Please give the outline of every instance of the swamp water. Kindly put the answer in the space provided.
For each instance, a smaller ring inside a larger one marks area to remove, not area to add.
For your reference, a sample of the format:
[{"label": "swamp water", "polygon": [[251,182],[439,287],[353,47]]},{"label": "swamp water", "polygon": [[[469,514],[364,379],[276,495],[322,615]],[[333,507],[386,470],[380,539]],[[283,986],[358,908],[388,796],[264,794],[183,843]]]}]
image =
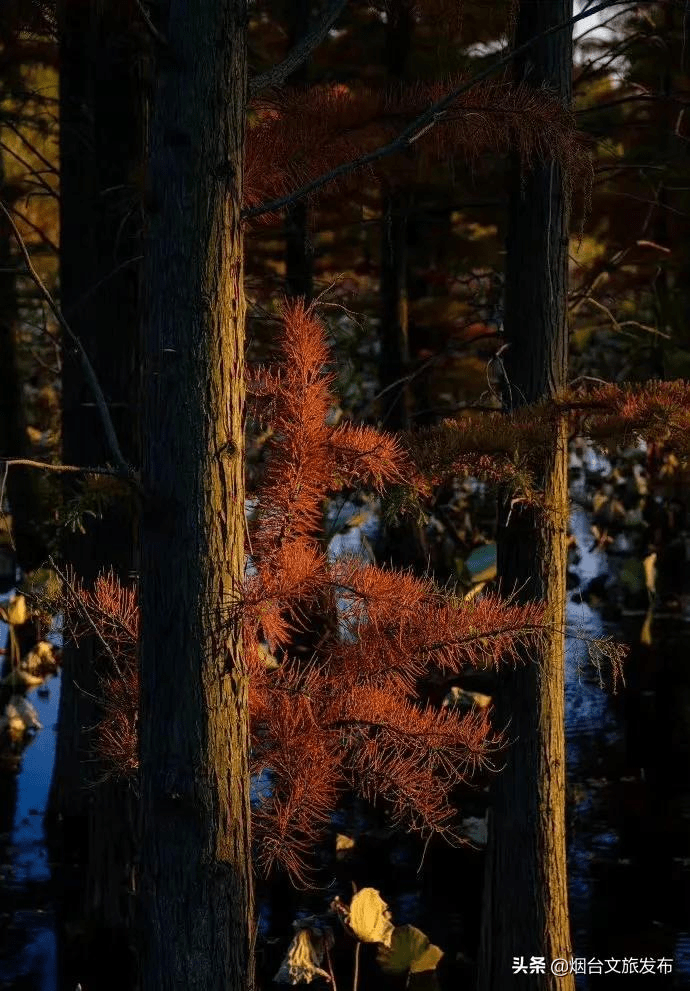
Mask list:
[{"label": "swamp water", "polygon": [[[672,958],[673,973],[646,978],[645,986],[690,990],[690,626],[686,610],[669,617],[656,616],[642,638],[645,615],[603,620],[601,608],[582,602],[577,589],[569,595],[568,624],[584,637],[612,636],[632,645],[625,667],[626,684],[614,694],[600,687],[597,671],[590,665],[584,640],[569,639],[566,688],[568,759],[570,892],[575,956],[589,959]],[[60,677],[28,693],[43,727],[20,755],[0,758],[0,990],[5,991],[76,991],[60,980],[51,894],[51,874],[44,841],[42,819],[46,806],[54,756]],[[393,909],[396,924],[417,923],[440,947],[459,946],[471,953],[477,937],[482,852],[463,850],[446,865],[447,886],[441,881],[448,851],[442,846],[429,853],[436,866],[417,875],[419,852],[416,844],[403,842],[390,847],[375,847],[361,860],[361,883],[379,886]],[[582,588],[593,578],[615,579],[615,565],[606,553],[590,549],[589,515],[575,506],[571,524],[581,552],[575,570]],[[261,929],[279,942],[278,957],[290,941],[289,912],[271,918],[267,907]],[[629,975],[577,976],[578,991],[631,980]],[[326,887],[299,902],[305,909],[322,910],[338,889]],[[460,954],[447,987],[471,989],[469,965],[463,982],[463,958]],[[347,551],[355,551],[356,533],[348,530]],[[467,815],[481,816],[481,800],[473,809],[470,797]],[[264,904],[281,902],[264,893]],[[423,910],[432,901],[433,915]]]}]

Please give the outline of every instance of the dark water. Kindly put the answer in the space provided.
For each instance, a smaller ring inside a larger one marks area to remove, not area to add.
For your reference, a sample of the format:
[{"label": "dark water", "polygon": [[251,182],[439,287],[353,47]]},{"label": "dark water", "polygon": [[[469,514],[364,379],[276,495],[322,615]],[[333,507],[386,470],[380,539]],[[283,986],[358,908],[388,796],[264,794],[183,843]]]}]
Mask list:
[{"label": "dark water", "polygon": [[[0,800],[3,804],[13,796],[14,808],[10,829],[0,836],[0,884],[2,889],[0,935],[0,988],[30,988],[34,991],[57,991],[57,950],[50,894],[51,871],[43,831],[43,819],[47,804],[55,752],[55,733],[59,696],[59,676],[48,679],[42,688],[27,692],[27,697],[34,706],[43,727],[28,744],[17,760],[18,766],[9,758],[4,759],[0,772],[2,783]],[[11,778],[16,775],[16,784],[13,789]]]},{"label": "dark water", "polygon": [[[672,959],[673,973],[646,978],[653,986],[690,990],[690,626],[684,614],[655,618],[646,643],[640,643],[645,615],[603,620],[603,610],[583,603],[575,591],[568,606],[568,627],[578,635],[569,639],[566,695],[569,784],[569,856],[574,955],[590,959]],[[59,982],[54,920],[51,907],[50,870],[43,835],[43,821],[53,764],[60,677],[28,693],[44,727],[17,758],[5,757],[0,765],[0,989],[43,991],[75,991]],[[417,879],[418,849],[404,842],[367,860],[371,876],[362,880],[389,893],[396,923],[420,923],[441,946],[451,946],[461,931],[461,941],[470,947],[477,934],[481,853],[464,853],[461,891],[454,876],[445,896],[437,881],[434,891]],[[589,662],[585,639],[609,634],[632,645],[626,667],[626,684],[615,693],[600,686],[598,673]],[[590,550],[588,514],[575,507],[571,523],[582,553],[577,568],[581,588],[593,576],[615,572],[615,561],[601,552]],[[578,975],[578,991],[631,980],[631,975],[590,976]],[[334,881],[302,902],[313,911],[324,907],[335,892]],[[264,922],[285,946],[289,938],[289,912],[281,912],[279,931],[270,925],[268,903]],[[469,898],[471,912],[455,916],[454,905]],[[481,815],[481,807],[468,807],[467,815]],[[437,853],[442,866],[448,851]],[[424,914],[431,900],[433,915]]]},{"label": "dark water", "polygon": [[[576,593],[568,608],[569,625],[590,636],[612,635],[632,647],[624,667],[626,684],[614,694],[600,689],[598,675],[588,661],[586,643],[576,640],[569,641],[566,697],[570,814],[570,887],[575,955],[590,958],[672,958],[673,974],[648,977],[657,987],[690,988],[690,668],[690,626],[686,613],[653,619],[650,643],[640,643],[645,616],[625,616],[614,623],[603,622],[600,610],[578,602]],[[589,525],[585,512],[575,509],[572,523],[583,556],[578,569],[584,581],[610,569],[604,554],[588,551]],[[632,980],[632,976],[612,974],[577,978],[579,989]]]}]

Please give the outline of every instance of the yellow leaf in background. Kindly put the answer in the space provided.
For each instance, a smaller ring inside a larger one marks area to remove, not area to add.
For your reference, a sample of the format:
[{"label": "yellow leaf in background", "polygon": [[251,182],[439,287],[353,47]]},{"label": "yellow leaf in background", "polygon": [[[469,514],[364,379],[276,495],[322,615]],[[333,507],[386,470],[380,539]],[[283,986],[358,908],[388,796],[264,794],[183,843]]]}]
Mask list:
[{"label": "yellow leaf in background", "polygon": [[429,938],[421,931],[412,925],[403,925],[394,929],[390,946],[379,950],[377,957],[378,963],[385,972],[390,974],[419,973],[435,969],[444,954],[438,947],[430,943]]},{"label": "yellow leaf in background", "polygon": [[657,552],[653,552],[644,559],[643,564],[645,579],[645,585],[651,596],[655,595],[656,589],[657,567],[656,569],[657,556]]},{"label": "yellow leaf in background", "polygon": [[356,844],[355,839],[349,836],[342,834],[336,834],[336,841],[335,845],[336,853],[344,853],[355,848]]},{"label": "yellow leaf in background", "polygon": [[350,906],[348,925],[356,937],[364,943],[380,943],[389,947],[394,927],[390,919],[390,911],[377,890],[372,888],[363,888],[353,896]]},{"label": "yellow leaf in background", "polygon": [[650,607],[646,614],[640,634],[640,643],[644,645],[651,646],[653,643],[652,625],[653,621],[653,611]]},{"label": "yellow leaf in background", "polygon": [[28,612],[25,597],[21,594],[15,596],[9,603],[7,607],[7,621],[12,625],[22,625],[28,621]]}]

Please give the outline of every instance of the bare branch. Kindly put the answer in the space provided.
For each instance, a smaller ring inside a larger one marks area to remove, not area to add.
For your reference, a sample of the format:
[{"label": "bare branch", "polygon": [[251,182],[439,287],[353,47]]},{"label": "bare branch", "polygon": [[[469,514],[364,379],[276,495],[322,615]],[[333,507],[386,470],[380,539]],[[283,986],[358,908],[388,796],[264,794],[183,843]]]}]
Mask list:
[{"label": "bare branch", "polygon": [[0,465],[4,465],[5,473],[9,467],[18,466],[32,467],[54,473],[73,474],[82,474],[101,475],[122,478],[131,479],[132,475],[131,469],[124,477],[120,469],[105,467],[75,466],[49,463],[31,459],[17,458],[4,459],[0,459]]},{"label": "bare branch", "polygon": [[75,351],[79,358],[84,374],[95,400],[113,460],[121,476],[133,477],[133,469],[126,461],[122,453],[106,400],[90,360],[81,342],[70,326],[58,305],[36,271],[25,243],[10,212],[1,200],[0,207],[12,229],[29,274],[57,321],[60,327],[72,343]]},{"label": "bare branch", "polygon": [[7,207],[36,233],[48,248],[57,255],[59,250],[57,245],[52,240],[49,236],[45,234],[39,226],[32,222],[28,216],[27,216],[15,206]]},{"label": "bare branch", "polygon": [[244,211],[244,216],[249,219],[268,213],[275,212],[302,199],[336,179],[353,171],[364,167],[407,148],[425,132],[440,122],[446,115],[448,109],[457,98],[528,50],[541,39],[570,28],[578,21],[614,6],[629,5],[632,0],[606,0],[554,26],[515,48],[511,48],[493,63],[466,82],[456,87],[432,105],[403,129],[398,136],[388,143],[355,159],[343,163],[289,194]]},{"label": "bare branch", "polygon": [[135,0],[136,5],[149,31],[154,39],[162,46],[167,47],[168,42],[164,35],[157,29],[150,15],[141,0]]},{"label": "bare branch", "polygon": [[3,123],[5,127],[9,128],[23,143],[29,150],[46,168],[47,174],[57,174],[57,170],[54,163],[42,154],[35,144],[29,140],[24,131],[14,125],[11,121],[5,120]]},{"label": "bare branch", "polygon": [[4,142],[0,140],[0,147],[22,165],[26,168],[28,175],[35,176],[39,185],[52,197],[59,199],[58,195],[56,191],[43,177],[41,173],[8,145]]},{"label": "bare branch", "polygon": [[269,70],[249,80],[249,96],[253,97],[265,89],[282,85],[285,81],[311,54],[325,39],[330,29],[347,4],[347,0],[330,0],[323,12],[321,18],[305,36],[293,47],[284,60]]}]

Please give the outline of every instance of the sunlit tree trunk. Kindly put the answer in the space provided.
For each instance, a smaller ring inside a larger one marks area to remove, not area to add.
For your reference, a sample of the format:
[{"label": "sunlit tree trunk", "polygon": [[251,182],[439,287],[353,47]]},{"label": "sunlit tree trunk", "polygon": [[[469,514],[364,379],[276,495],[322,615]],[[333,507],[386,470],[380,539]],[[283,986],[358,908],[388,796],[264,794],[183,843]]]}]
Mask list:
[{"label": "sunlit tree trunk", "polygon": [[243,661],[239,606],[244,572],[244,347],[243,234],[240,220],[246,104],[246,3],[242,0],[168,0],[158,26],[167,46],[160,59],[151,121],[144,279],[142,478],[144,508],[141,530],[140,761],[142,990],[246,991],[252,987],[252,902],[248,749],[248,686]]},{"label": "sunlit tree trunk", "polygon": [[[510,988],[573,990],[574,976],[553,976],[550,965],[557,958],[571,957],[566,861],[565,808],[564,655],[566,533],[568,510],[566,425],[558,423],[542,475],[545,509],[534,510],[508,503],[501,508],[498,543],[499,574],[504,592],[515,592],[519,600],[540,599],[546,604],[546,618],[552,629],[543,647],[500,679],[496,715],[512,741],[503,771],[493,782],[487,855],[478,991],[503,991]],[[546,162],[523,174],[514,166],[507,247],[505,329],[508,349],[505,355],[506,381],[503,395],[508,409],[556,396],[567,380],[567,283],[569,206],[564,177],[555,162]],[[560,31],[534,45],[516,67],[519,78],[536,87],[547,85],[569,103],[571,93],[572,47],[570,31]],[[518,14],[516,46],[572,15],[572,0],[547,0],[537,3],[521,2]],[[544,973],[513,973],[513,959],[522,957],[528,967],[532,956],[545,958]]]}]

